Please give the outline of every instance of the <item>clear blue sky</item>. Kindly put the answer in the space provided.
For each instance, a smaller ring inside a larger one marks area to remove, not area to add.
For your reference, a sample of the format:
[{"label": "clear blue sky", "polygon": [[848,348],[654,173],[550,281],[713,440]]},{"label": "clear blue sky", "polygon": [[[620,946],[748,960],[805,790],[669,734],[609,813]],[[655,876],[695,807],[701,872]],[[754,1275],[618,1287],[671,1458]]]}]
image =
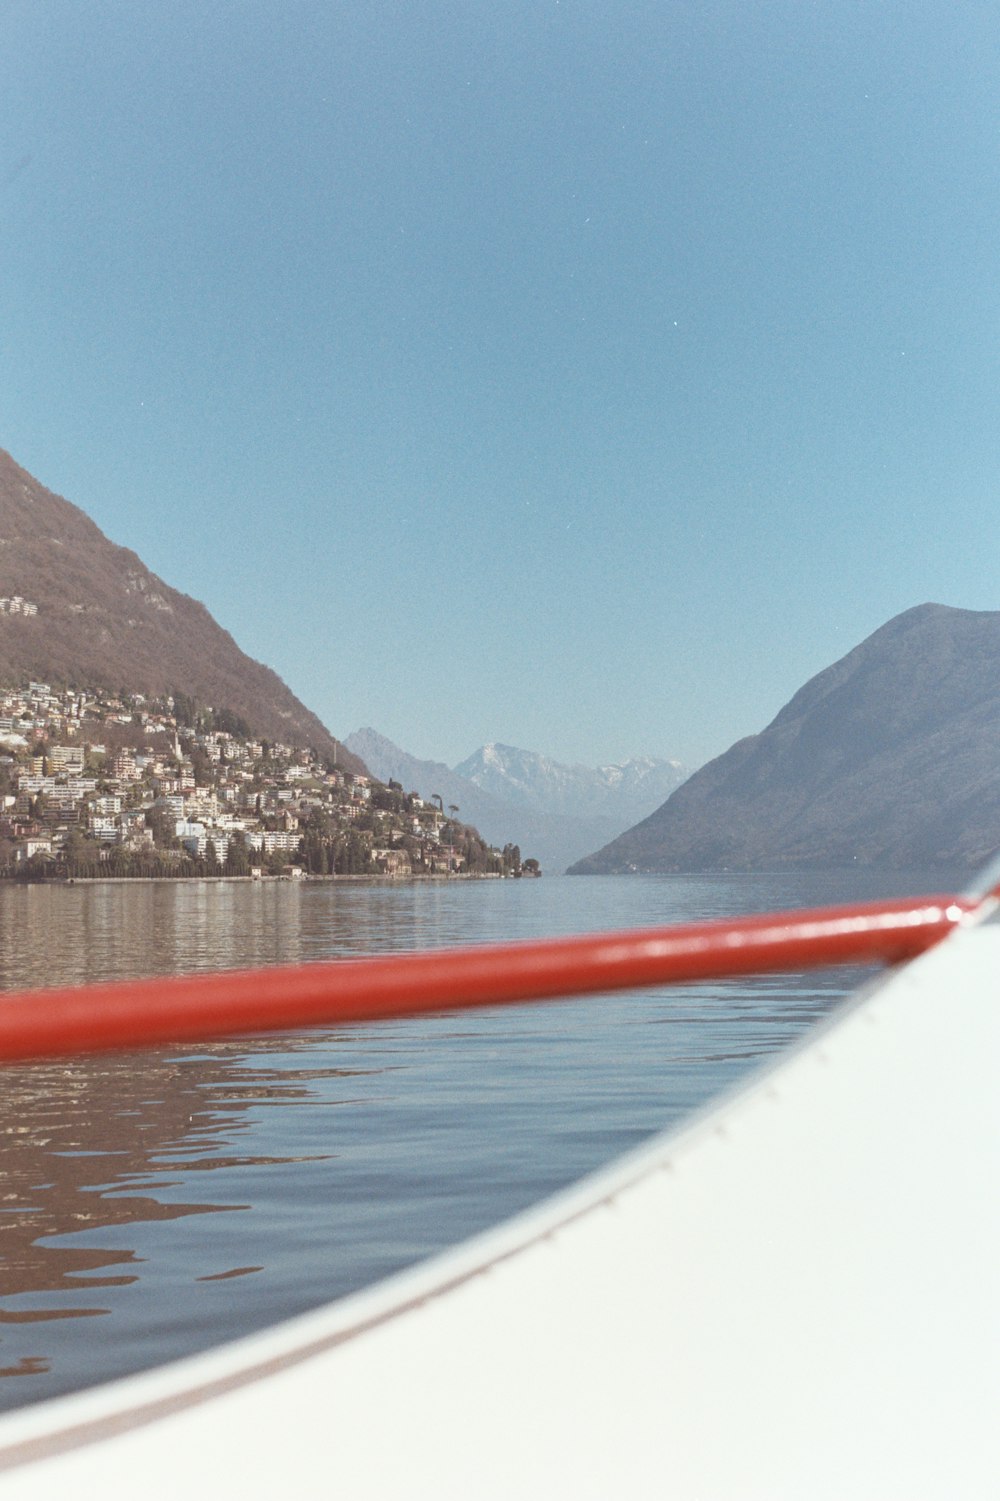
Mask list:
[{"label": "clear blue sky", "polygon": [[0,12],[0,445],[174,585],[201,599],[247,651],[272,665],[338,735],[370,723],[416,754],[454,762],[491,738],[590,764],[647,752],[700,762],[762,727],[801,683],[902,609],[929,599],[976,609],[999,608],[1000,30],[996,5],[955,0],[490,0],[169,0],[4,0]]}]

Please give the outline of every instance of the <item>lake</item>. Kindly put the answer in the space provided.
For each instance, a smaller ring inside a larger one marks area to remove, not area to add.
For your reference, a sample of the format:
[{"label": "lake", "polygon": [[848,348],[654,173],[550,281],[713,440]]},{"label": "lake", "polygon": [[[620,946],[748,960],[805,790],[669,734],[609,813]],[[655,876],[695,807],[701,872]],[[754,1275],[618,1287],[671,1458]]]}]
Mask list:
[{"label": "lake", "polygon": [[[4,1072],[0,1403],[9,1408],[138,1369],[250,1331],[367,1284],[505,1217],[681,1119],[798,1037],[862,977],[844,969],[698,985],[478,1012],[8,1068]],[[152,974],[291,963],[367,953],[555,935],[959,887],[954,873],[818,873],[395,883],[129,883],[64,887],[0,885],[0,985],[4,990]]]}]

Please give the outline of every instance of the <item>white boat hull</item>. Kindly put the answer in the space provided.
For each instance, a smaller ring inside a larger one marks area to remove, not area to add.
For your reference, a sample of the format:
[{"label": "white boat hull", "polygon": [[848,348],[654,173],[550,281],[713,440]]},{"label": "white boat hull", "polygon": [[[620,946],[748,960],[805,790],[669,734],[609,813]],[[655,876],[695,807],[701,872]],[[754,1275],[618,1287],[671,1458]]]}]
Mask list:
[{"label": "white boat hull", "polygon": [[1000,924],[968,927],[847,1005],[800,1047],[720,1106],[496,1230],[374,1288],[249,1339],[145,1375],[24,1410],[0,1421],[0,1496],[11,1499],[79,1496],[162,1498],[342,1495],[351,1498],[688,1498],[707,1501],[985,1497],[1000,1490],[1000,1295],[1000,1218],[996,1205],[1000,1142],[996,1065],[1000,1015]]}]

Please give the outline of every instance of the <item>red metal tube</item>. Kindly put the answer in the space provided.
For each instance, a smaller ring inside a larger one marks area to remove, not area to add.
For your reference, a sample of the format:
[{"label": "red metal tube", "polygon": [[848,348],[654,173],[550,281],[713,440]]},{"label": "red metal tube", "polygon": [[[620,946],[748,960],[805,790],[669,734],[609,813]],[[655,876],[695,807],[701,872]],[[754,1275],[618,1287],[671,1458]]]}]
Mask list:
[{"label": "red metal tube", "polygon": [[287,968],[223,972],[17,993],[0,999],[0,1060],[71,1055],[323,1024],[327,1025],[522,1002],[660,984],[845,963],[894,962],[914,956],[948,934],[972,905],[954,897],[932,897],[854,907],[825,908],[653,929],[319,963]]}]

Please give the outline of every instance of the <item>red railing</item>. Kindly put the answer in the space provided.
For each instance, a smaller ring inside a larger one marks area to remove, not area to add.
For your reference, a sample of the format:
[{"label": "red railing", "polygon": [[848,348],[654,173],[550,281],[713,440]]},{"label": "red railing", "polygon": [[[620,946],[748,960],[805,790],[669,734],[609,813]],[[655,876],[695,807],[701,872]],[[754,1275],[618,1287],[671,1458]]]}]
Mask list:
[{"label": "red railing", "polygon": [[945,936],[975,904],[956,897],[930,897],[855,907],[825,908],[653,929],[309,964],[301,966],[224,972],[15,993],[0,999],[0,1059],[13,1060],[78,1054],[319,1025],[332,1025],[540,1000],[653,985],[847,963],[890,963],[913,957]]}]

